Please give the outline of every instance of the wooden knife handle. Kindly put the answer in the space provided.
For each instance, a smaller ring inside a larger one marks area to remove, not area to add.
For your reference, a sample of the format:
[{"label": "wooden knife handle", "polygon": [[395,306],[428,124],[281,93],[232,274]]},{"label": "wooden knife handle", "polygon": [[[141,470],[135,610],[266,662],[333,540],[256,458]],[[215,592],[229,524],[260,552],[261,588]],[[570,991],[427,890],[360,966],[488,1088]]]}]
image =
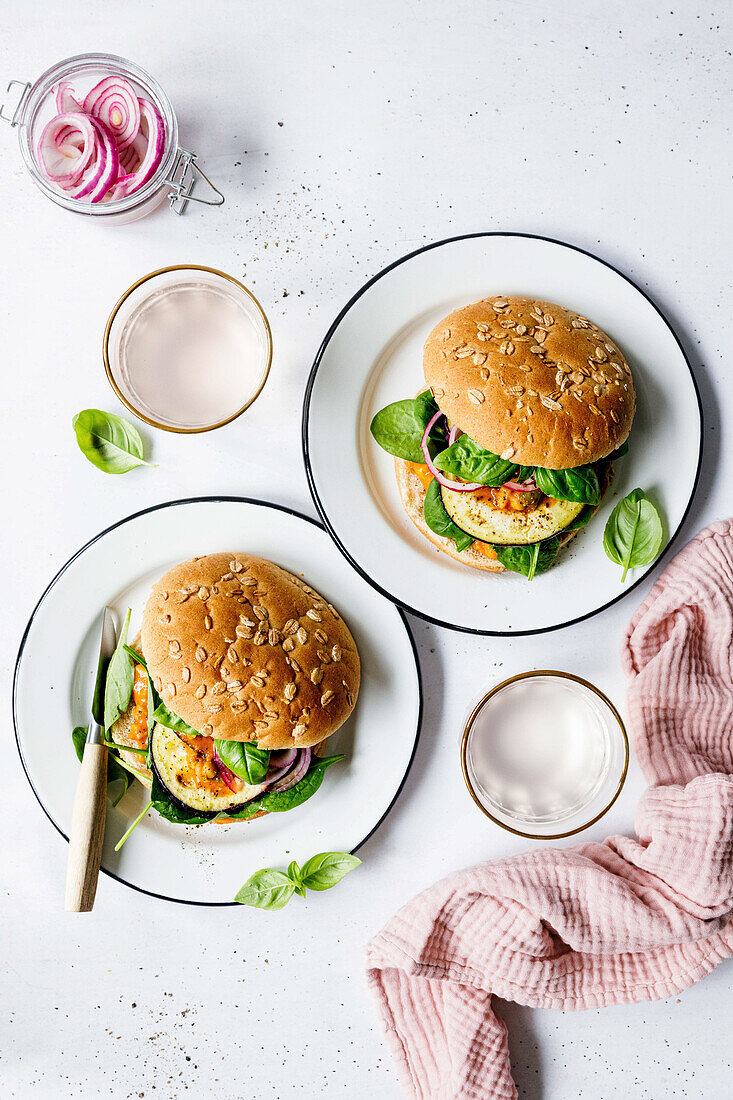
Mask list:
[{"label": "wooden knife handle", "polygon": [[69,843],[65,898],[65,910],[73,912],[89,912],[93,908],[101,859],[105,825],[107,785],[107,749],[103,744],[86,743],[74,800]]}]

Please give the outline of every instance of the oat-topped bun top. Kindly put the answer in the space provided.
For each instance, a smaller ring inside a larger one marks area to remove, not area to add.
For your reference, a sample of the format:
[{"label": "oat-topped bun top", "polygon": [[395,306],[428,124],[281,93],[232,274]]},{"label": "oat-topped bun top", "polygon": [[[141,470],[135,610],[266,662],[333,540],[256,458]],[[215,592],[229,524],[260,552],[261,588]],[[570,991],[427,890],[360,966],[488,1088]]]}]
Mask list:
[{"label": "oat-topped bun top", "polygon": [[599,460],[618,448],[628,437],[635,411],[635,389],[629,368],[614,342],[592,322],[569,309],[536,299],[492,296],[455,311],[438,324],[430,334],[424,348],[424,376],[441,409],[451,421],[483,447],[520,464],[565,469]]},{"label": "oat-topped bun top", "polygon": [[255,741],[265,749],[313,746],[333,733],[348,717],[354,706],[360,683],[360,660],[350,631],[333,607],[304,582],[268,560],[237,553],[219,553],[189,560],[171,569],[153,588],[143,613],[142,648],[153,682],[168,707],[203,735],[225,740]]}]

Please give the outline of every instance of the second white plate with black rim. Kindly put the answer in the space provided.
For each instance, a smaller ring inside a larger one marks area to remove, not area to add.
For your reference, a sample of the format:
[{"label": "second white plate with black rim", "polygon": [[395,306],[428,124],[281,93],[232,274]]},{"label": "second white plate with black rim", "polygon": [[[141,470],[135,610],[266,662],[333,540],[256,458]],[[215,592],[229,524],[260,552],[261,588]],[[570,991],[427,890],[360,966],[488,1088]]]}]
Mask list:
[{"label": "second white plate with black rim", "polygon": [[[581,621],[611,605],[642,581],[653,566],[635,570],[623,584],[621,570],[606,557],[602,543],[605,522],[618,499],[640,485],[659,506],[663,516],[666,548],[680,530],[696,489],[701,461],[702,415],[696,383],[678,338],[658,308],[633,282],[605,262],[576,247],[545,238],[520,234],[486,233],[450,239],[413,252],[378,274],[353,297],[333,323],[316,357],[307,386],[303,414],[303,450],[311,490],[319,512],[338,547],[364,579],[402,607],[440,625],[474,633],[500,635],[540,633]],[[393,461],[373,440],[368,429],[374,413],[390,402],[412,396],[423,386],[422,347],[429,332],[450,310],[492,294],[525,295],[562,304],[597,322],[623,350],[635,378],[638,406],[627,457],[618,462],[614,483],[599,512],[548,572],[529,582],[518,574],[491,575],[471,569],[436,551],[410,522],[402,508],[395,481]]]},{"label": "second white plate with black rim", "polygon": [[421,720],[422,698],[419,669],[411,634],[401,611],[366,584],[342,558],[321,525],[293,511],[260,501],[236,498],[202,498],[162,504],[131,516],[91,539],[57,574],[39,601],[22,639],[14,681],[13,710],[17,742],[26,775],[45,813],[67,839],[79,767],[71,742],[72,727],[86,724],[98,648],[98,620],[106,603],[122,617],[128,605],[134,612],[129,637],[135,638],[146,599],[153,582],[174,564],[194,556],[225,550],[245,552],[268,558],[305,579],[342,613],[355,639],[361,659],[362,677],[357,707],[345,725],[328,742],[328,752],[343,752],[347,759],[327,771],[321,788],[308,802],[291,811],[232,825],[179,826],[149,812],[118,854],[113,847],[146,803],[148,791],[135,782],[116,808],[108,807],[102,868],[110,876],[138,890],[175,901],[213,905],[232,904],[237,889],[257,868],[286,866],[294,858],[300,863],[321,850],[356,851],[384,819],[399,793],[413,759]]}]

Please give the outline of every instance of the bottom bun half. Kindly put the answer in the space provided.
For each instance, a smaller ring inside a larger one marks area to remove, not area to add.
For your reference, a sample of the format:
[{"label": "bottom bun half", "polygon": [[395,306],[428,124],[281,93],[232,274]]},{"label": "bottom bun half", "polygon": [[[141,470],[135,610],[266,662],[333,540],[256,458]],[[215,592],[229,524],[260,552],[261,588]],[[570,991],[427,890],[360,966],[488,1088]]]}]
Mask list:
[{"label": "bottom bun half", "polygon": [[424,517],[424,506],[426,490],[412,463],[401,459],[395,459],[395,467],[398,489],[403,506],[409,518],[429,542],[455,560],[473,568],[492,573],[500,573],[505,571],[503,566],[494,558],[489,557],[473,545],[462,551],[458,551],[455,544],[451,539],[434,533],[428,526]]}]

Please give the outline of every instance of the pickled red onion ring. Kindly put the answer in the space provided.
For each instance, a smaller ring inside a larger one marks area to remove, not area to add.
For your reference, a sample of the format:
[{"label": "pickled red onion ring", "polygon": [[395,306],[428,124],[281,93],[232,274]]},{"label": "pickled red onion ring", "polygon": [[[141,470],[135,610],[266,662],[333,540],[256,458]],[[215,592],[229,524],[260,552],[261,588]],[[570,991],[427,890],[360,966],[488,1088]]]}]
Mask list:
[{"label": "pickled red onion ring", "polygon": [[425,462],[433,476],[442,485],[451,490],[459,492],[470,492],[483,487],[479,483],[472,483],[448,479],[435,465],[430,455],[428,443],[429,435],[433,427],[440,417],[444,415],[439,409],[436,414],[430,419],[425,429],[421,442],[421,447]]},{"label": "pickled red onion ring", "polygon": [[69,81],[61,81],[56,89],[55,96],[56,107],[59,114],[64,114],[70,112],[81,112],[83,109],[80,103],[75,97],[73,87]]},{"label": "pickled red onion ring", "polygon": [[99,82],[86,96],[83,103],[83,110],[103,123],[113,137],[119,153],[128,147],[134,140],[140,130],[141,118],[140,102],[133,88],[128,81],[120,77],[110,76]]},{"label": "pickled red onion ring", "polygon": [[95,129],[90,117],[80,112],[67,112],[57,116],[48,123],[42,133],[38,146],[38,160],[42,173],[48,181],[62,186],[67,184],[72,186],[78,182],[87,168],[92,162],[96,153],[97,137]]}]

